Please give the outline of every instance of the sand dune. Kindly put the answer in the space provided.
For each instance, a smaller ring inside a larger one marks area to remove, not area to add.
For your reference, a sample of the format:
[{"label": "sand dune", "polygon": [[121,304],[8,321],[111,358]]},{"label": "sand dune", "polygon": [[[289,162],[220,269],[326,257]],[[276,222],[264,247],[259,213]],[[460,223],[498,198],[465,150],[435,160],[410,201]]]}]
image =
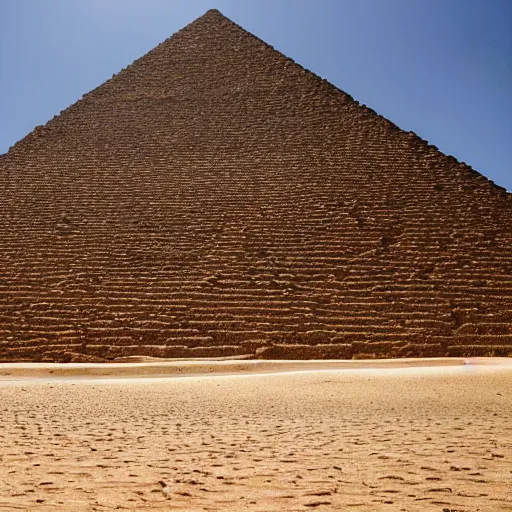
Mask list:
[{"label": "sand dune", "polygon": [[[88,378],[52,377],[3,376],[0,385],[0,510],[74,511],[149,510],[290,511],[302,510],[409,511],[512,511],[512,423],[512,366],[510,362],[481,360],[447,366],[328,369],[295,368],[293,373],[188,376],[184,378]],[[211,367],[229,366],[236,363],[214,363]]]}]

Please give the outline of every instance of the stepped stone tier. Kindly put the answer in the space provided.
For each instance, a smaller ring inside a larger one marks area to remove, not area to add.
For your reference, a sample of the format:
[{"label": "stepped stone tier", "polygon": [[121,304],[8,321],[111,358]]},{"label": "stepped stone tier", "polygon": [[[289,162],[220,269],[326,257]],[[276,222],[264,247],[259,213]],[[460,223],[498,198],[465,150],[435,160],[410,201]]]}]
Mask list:
[{"label": "stepped stone tier", "polygon": [[512,195],[469,167],[409,132],[404,131],[342,91],[297,64],[213,9],[205,14],[14,145],[0,160],[0,361],[97,361],[129,356],[196,357],[251,355],[262,358],[335,358],[415,356],[512,355]]}]

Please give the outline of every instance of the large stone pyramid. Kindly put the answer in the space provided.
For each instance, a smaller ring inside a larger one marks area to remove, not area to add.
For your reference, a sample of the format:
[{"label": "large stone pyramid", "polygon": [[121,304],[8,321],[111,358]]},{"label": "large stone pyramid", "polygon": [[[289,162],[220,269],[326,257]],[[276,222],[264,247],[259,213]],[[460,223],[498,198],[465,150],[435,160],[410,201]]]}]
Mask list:
[{"label": "large stone pyramid", "polygon": [[512,354],[512,196],[477,172],[409,132],[404,131],[280,53],[214,10],[199,18],[12,147],[0,160],[0,360],[102,360],[129,356],[194,357],[249,355],[265,358],[327,358]]}]

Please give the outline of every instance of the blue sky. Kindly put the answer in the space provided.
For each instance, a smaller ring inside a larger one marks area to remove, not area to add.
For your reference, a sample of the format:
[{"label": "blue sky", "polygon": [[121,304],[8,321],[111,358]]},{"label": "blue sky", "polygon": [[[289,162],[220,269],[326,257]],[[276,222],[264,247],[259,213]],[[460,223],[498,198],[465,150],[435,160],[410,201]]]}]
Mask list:
[{"label": "blue sky", "polygon": [[309,69],[330,81],[406,130],[412,130],[445,152],[467,163],[500,185],[512,192],[512,0],[143,0],[0,0],[0,154],[38,125],[43,124],[57,113],[210,8],[215,8]]}]

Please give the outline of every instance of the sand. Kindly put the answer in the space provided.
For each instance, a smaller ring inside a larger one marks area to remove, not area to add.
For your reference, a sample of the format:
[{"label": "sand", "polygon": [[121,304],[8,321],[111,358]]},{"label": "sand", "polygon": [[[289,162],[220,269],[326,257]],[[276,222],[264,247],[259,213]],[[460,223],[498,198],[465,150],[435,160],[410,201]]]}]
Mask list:
[{"label": "sand", "polygon": [[[75,511],[145,510],[294,511],[298,510],[411,511],[512,511],[512,360],[424,361],[420,366],[355,362],[352,366],[341,363],[290,363],[288,367],[249,365],[249,370],[236,367],[237,362],[164,363],[183,376],[163,377],[162,363],[155,375],[148,365],[133,366],[137,379],[128,370],[108,369],[109,375],[80,366],[0,365],[0,510]],[[214,369],[200,376],[205,367]]]}]

